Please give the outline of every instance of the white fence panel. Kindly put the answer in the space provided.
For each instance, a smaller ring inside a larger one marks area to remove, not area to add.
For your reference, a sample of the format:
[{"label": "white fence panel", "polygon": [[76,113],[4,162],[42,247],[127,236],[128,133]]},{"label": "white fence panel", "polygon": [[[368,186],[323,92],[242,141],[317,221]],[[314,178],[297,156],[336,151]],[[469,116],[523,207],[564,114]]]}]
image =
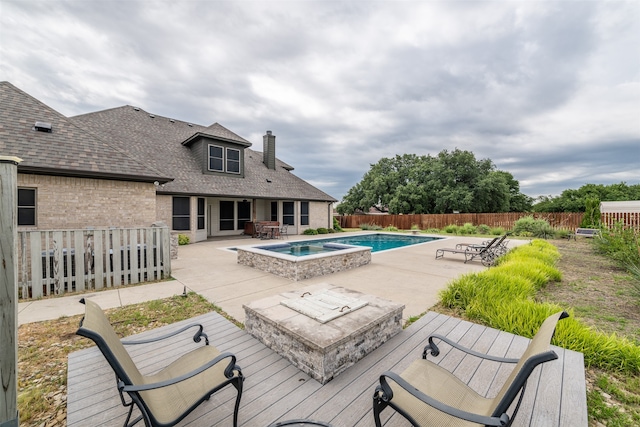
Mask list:
[{"label": "white fence panel", "polygon": [[160,280],[169,277],[171,273],[170,258],[170,235],[167,227],[150,227],[146,228],[74,230],[19,231],[19,286],[22,298],[38,298],[72,292],[116,287],[121,285]]}]

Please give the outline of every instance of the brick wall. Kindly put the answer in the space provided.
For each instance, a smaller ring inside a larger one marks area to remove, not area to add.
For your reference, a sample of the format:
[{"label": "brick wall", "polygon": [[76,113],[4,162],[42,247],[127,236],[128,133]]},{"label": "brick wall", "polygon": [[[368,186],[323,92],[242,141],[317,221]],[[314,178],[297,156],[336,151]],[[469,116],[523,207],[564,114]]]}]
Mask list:
[{"label": "brick wall", "polygon": [[[18,173],[18,188],[36,188],[36,206],[37,218],[36,229],[79,229],[89,227],[133,227],[148,226],[156,221],[156,201],[155,186],[151,183],[130,182],[110,180],[22,174]],[[35,227],[20,227],[20,229],[32,229]]]}]

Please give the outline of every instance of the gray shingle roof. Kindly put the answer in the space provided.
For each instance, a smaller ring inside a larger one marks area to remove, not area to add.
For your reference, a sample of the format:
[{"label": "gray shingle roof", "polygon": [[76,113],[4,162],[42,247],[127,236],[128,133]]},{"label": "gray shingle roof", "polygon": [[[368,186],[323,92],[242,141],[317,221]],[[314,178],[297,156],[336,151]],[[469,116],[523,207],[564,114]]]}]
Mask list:
[{"label": "gray shingle roof", "polygon": [[[23,160],[18,167],[18,171],[73,176],[81,176],[151,182],[165,182],[169,180],[166,175],[141,162],[121,149],[110,144],[80,127],[73,121],[7,82],[0,82],[0,151],[3,155],[19,157]],[[52,124],[52,133],[33,130],[35,122],[43,122]]]},{"label": "gray shingle roof", "polygon": [[225,141],[235,142],[246,147],[251,143],[217,123],[207,127],[151,114],[141,109],[129,106],[115,108],[82,115],[71,118],[74,122],[128,153],[154,169],[174,178],[174,181],[167,183],[160,192],[174,194],[187,194],[209,196],[229,196],[247,198],[268,198],[321,201],[337,201],[335,199],[290,172],[293,168],[277,159],[275,170],[267,168],[262,162],[263,156],[260,152],[245,148],[244,178],[236,176],[224,176],[203,174],[201,165],[196,154],[192,152],[188,142],[198,133]]}]

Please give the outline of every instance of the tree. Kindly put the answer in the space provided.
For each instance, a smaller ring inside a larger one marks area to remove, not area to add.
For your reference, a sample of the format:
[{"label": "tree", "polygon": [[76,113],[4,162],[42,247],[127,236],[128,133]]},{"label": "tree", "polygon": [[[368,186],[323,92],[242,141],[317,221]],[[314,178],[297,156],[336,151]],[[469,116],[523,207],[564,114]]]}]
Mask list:
[{"label": "tree", "polygon": [[601,201],[617,201],[640,200],[640,184],[630,186],[623,182],[609,185],[595,184],[586,184],[578,189],[568,189],[563,191],[559,197],[545,196],[538,199],[538,202],[534,204],[533,211],[538,212],[585,212],[587,207],[587,200],[592,199],[597,199]]},{"label": "tree", "polygon": [[477,160],[472,152],[456,149],[450,152],[444,149],[436,156],[419,156],[412,154],[397,155],[393,158],[384,158],[372,165],[361,181],[350,189],[337,209],[340,214],[348,214],[360,211],[367,212],[371,206],[385,206],[391,214],[407,213],[449,213],[453,211],[468,212],[504,212],[529,209],[531,205],[531,199],[519,192],[519,184],[510,173],[497,170],[490,159]]}]

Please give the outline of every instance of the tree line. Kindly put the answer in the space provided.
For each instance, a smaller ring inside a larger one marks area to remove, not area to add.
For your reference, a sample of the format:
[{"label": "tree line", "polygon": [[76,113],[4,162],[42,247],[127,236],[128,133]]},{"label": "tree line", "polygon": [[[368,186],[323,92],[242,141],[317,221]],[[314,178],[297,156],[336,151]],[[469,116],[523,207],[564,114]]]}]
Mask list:
[{"label": "tree line", "polygon": [[606,185],[588,184],[577,190],[565,190],[559,197],[545,196],[536,200],[520,192],[519,182],[507,171],[498,170],[490,159],[477,160],[472,152],[456,149],[452,151],[443,150],[437,156],[408,154],[398,155],[392,158],[384,158],[372,165],[361,181],[351,188],[337,207],[338,214],[368,213],[371,208],[392,214],[439,214],[456,212],[475,213],[533,212],[585,212],[586,199],[603,201],[640,200],[640,184],[630,186],[625,183]]}]

